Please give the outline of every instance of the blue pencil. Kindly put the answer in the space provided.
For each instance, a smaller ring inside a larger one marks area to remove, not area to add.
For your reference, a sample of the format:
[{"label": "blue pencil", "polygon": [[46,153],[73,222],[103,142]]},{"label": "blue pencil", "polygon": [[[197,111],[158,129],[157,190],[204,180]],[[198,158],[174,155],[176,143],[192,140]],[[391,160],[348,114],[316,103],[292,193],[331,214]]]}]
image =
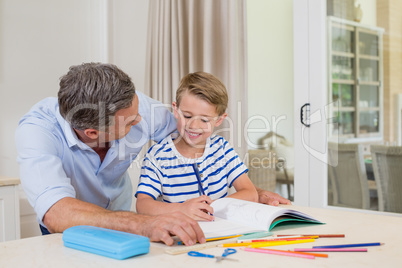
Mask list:
[{"label": "blue pencil", "polygon": [[[197,163],[194,163],[192,166],[196,176],[198,184],[199,192],[200,196],[205,194],[202,184],[201,178],[197,165]],[[213,214],[211,214],[208,212],[209,215],[213,216]]]},{"label": "blue pencil", "polygon": [[317,246],[313,246],[313,248],[341,248],[358,247],[375,246],[379,246],[384,244],[382,243],[376,242],[374,243],[369,243],[351,244],[335,245]]},{"label": "blue pencil", "polygon": [[200,195],[205,195],[205,193],[203,188],[201,179],[198,168],[197,169],[197,165],[195,162],[193,165],[193,169],[194,171],[198,182],[199,190]]}]

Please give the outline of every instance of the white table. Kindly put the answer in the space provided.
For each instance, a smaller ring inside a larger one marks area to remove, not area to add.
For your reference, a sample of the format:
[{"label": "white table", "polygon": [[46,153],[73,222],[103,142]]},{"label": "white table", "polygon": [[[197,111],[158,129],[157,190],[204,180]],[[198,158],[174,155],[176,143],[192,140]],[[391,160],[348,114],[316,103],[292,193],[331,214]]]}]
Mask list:
[{"label": "white table", "polygon": [[[378,215],[332,209],[322,209],[292,206],[292,208],[305,212],[323,221],[325,225],[311,225],[290,229],[274,230],[274,234],[297,233],[319,233],[323,234],[336,233],[345,234],[346,238],[325,238],[317,239],[315,243],[272,247],[278,249],[292,249],[296,247],[310,247],[314,245],[342,244],[351,243],[376,242],[384,242],[384,246],[368,247],[368,253],[329,253],[329,258],[317,258],[313,260],[242,251],[230,256],[240,261],[236,262],[225,260],[216,264],[214,259],[190,257],[186,254],[170,255],[164,252],[167,246],[157,243],[151,243],[150,253],[125,260],[116,260],[64,247],[62,241],[62,234],[56,234],[0,243],[0,267],[131,267],[178,267],[193,268],[200,267],[204,268],[216,265],[220,267],[340,267],[400,267],[402,260],[402,254],[400,248],[402,241],[402,217]],[[217,255],[222,254],[223,248],[209,248],[201,251]]]}]

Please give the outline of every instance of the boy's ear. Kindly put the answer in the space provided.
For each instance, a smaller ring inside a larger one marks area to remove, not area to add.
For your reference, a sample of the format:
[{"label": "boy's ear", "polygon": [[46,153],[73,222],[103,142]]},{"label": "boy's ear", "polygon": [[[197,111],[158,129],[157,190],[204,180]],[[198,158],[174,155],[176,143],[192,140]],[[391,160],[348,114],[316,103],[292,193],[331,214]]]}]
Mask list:
[{"label": "boy's ear", "polygon": [[177,110],[178,108],[177,104],[174,100],[174,102],[172,102],[173,110],[174,115],[176,119],[179,119],[179,114]]},{"label": "boy's ear", "polygon": [[227,116],[227,113],[222,114],[220,117],[219,115],[219,119],[216,121],[215,126],[216,127],[217,127],[222,124],[222,123]]}]

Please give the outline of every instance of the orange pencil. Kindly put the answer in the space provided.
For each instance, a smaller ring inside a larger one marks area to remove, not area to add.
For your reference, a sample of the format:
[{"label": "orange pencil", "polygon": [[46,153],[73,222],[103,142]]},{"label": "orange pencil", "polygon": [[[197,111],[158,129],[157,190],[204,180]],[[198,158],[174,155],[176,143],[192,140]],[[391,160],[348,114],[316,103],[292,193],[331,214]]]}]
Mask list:
[{"label": "orange pencil", "polygon": [[328,254],[315,253],[299,252],[288,250],[269,249],[260,248],[260,250],[272,251],[279,252],[286,252],[299,254],[301,253],[305,253],[307,255],[316,256],[314,257],[319,257],[328,258]]}]

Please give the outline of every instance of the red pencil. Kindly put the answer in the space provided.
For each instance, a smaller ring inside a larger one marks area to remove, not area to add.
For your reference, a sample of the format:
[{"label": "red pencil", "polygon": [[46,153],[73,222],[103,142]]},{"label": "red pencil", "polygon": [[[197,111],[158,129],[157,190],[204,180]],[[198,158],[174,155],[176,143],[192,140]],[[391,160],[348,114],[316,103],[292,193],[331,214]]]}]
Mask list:
[{"label": "red pencil", "polygon": [[285,237],[279,238],[265,239],[261,239],[251,240],[251,242],[258,242],[275,241],[290,241],[306,239],[314,239],[319,237],[317,236],[302,236],[298,237],[291,237],[287,238]]},{"label": "red pencil", "polygon": [[367,248],[295,248],[294,251],[297,252],[367,252]]},{"label": "red pencil", "polygon": [[318,236],[320,238],[338,238],[345,237],[345,234],[289,234],[287,235],[277,235],[277,237],[292,236]]}]

